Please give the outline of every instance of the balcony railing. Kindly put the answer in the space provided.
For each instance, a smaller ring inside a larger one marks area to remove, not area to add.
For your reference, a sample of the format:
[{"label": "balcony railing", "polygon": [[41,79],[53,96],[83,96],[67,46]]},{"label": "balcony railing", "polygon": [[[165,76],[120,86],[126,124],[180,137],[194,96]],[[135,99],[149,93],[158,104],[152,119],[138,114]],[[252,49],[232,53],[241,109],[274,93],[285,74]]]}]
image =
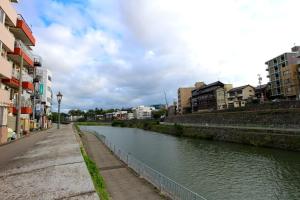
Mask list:
[{"label": "balcony railing", "polygon": [[31,27],[29,26],[21,14],[18,14],[17,19],[23,21],[23,22],[28,30],[29,30],[31,34],[32,32]]},{"label": "balcony railing", "polygon": [[37,67],[41,67],[42,65],[42,63],[43,61],[41,56],[35,55],[34,58],[34,66]]},{"label": "balcony railing", "polygon": [[[23,96],[21,99],[21,107],[32,107],[32,103],[30,99],[25,99]],[[13,103],[14,107],[17,107],[17,99],[13,99]]]},{"label": "balcony railing", "polygon": [[16,40],[15,43],[15,48],[19,48],[23,50],[26,55],[33,61],[34,59],[34,57],[32,53],[24,43],[20,40]]}]

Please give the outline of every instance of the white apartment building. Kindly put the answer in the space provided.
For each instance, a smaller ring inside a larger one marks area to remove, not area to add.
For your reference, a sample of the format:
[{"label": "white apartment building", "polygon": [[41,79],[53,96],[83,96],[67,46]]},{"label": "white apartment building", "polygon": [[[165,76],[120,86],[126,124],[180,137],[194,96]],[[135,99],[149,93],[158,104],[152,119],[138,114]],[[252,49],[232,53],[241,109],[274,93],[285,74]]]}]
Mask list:
[{"label": "white apartment building", "polygon": [[37,78],[38,76],[40,80],[39,87],[40,101],[39,101],[41,105],[37,105],[36,110],[38,111],[36,112],[41,112],[43,109],[45,113],[43,114],[47,115],[51,114],[51,110],[53,97],[52,86],[52,72],[49,70],[45,68],[41,67],[42,68],[37,68],[36,72]]},{"label": "white apartment building", "polygon": [[154,107],[147,107],[142,105],[132,109],[134,117],[134,118],[139,119],[151,119],[152,117],[152,111],[156,110],[155,109]]}]

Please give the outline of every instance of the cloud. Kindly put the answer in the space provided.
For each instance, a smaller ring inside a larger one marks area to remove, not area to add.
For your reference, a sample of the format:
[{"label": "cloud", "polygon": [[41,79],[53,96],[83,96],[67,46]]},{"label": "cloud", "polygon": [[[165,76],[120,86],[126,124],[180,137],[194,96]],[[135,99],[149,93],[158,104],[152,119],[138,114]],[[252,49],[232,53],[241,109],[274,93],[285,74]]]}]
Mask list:
[{"label": "cloud", "polygon": [[[283,52],[288,51],[295,42],[300,44],[299,38],[300,28],[296,23],[300,2],[293,0],[246,0],[242,1],[232,0],[223,1],[219,0],[206,1],[202,0],[113,0],[109,1],[103,0],[74,1],[32,0],[30,4],[23,1],[19,4],[18,9],[32,25],[34,33],[37,37],[38,43],[34,50],[44,58],[44,64],[53,71],[54,87],[55,92],[61,90],[64,94],[63,109],[81,108],[86,109],[96,107],[108,108],[113,107],[126,107],[146,104],[164,103],[164,95],[162,91],[166,90],[170,103],[176,96],[177,87],[193,85],[196,81],[212,82],[218,80],[238,86],[244,84],[258,85],[257,74],[266,75],[264,62],[269,59]],[[263,82],[268,82],[266,77]]]}]

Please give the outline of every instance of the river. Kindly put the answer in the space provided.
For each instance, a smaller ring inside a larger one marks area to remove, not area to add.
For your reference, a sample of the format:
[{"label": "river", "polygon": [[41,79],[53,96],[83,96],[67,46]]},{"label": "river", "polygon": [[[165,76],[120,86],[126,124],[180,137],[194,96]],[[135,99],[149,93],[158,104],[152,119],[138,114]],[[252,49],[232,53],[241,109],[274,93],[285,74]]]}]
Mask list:
[{"label": "river", "polygon": [[185,138],[179,138],[163,134],[131,128],[122,128],[99,126],[83,126],[82,129],[86,130],[95,131],[99,134],[104,136],[110,141],[124,151],[129,152],[135,157],[165,175],[195,192],[205,197],[209,200],[296,200],[300,200],[300,153],[264,148],[228,143]]}]

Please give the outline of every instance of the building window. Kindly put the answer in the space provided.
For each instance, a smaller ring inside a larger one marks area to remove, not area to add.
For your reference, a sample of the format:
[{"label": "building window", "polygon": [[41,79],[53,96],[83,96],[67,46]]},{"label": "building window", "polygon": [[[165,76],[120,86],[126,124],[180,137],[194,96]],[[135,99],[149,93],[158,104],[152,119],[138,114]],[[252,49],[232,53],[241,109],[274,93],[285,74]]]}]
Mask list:
[{"label": "building window", "polygon": [[51,83],[52,79],[51,76],[48,76],[48,79]]}]

